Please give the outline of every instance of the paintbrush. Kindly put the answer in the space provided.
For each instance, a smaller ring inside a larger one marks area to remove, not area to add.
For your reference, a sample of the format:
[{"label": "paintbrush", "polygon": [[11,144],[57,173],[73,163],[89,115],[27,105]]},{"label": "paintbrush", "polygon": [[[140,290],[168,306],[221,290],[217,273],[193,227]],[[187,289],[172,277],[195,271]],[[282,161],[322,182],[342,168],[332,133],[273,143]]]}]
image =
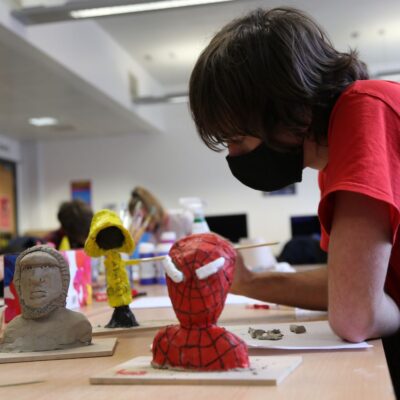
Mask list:
[{"label": "paintbrush", "polygon": [[267,246],[271,246],[279,244],[279,242],[263,242],[265,243],[248,244],[238,245],[234,246],[234,249],[237,250],[242,250],[254,248]]},{"label": "paintbrush", "polygon": [[155,207],[153,206],[143,222],[140,227],[133,232],[132,235],[134,242],[134,243],[138,243],[140,239],[143,234],[154,217],[157,211]]},{"label": "paintbrush", "polygon": [[132,220],[130,228],[130,232],[133,236],[133,234],[140,226],[143,220],[143,213],[141,209],[142,209],[143,204],[141,200],[138,200],[136,203],[132,212]]}]

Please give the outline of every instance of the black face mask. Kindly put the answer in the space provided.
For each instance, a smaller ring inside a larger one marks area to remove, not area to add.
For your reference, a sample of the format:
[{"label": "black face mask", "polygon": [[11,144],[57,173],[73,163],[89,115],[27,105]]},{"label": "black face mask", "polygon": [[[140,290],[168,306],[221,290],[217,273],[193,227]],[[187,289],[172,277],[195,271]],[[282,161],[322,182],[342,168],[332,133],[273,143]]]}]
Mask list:
[{"label": "black face mask", "polygon": [[243,155],[226,157],[229,167],[233,175],[243,184],[256,190],[265,191],[269,192],[280,189],[296,182],[301,182],[302,178],[303,162],[303,153],[302,149],[295,153],[283,153],[273,150],[262,143],[257,148],[250,152]]}]

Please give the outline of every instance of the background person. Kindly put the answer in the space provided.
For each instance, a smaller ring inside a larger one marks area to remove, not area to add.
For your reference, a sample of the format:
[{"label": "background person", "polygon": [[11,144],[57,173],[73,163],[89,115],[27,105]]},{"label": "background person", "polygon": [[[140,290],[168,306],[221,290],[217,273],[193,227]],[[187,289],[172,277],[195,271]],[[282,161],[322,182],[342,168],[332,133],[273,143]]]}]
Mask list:
[{"label": "background person", "polygon": [[131,193],[128,209],[132,220],[131,231],[135,244],[141,240],[158,242],[163,232],[174,232],[177,240],[192,233],[193,215],[191,212],[184,210],[167,210],[151,191],[141,186],[136,186]]},{"label": "background person", "polygon": [[89,234],[90,224],[93,217],[93,212],[91,207],[83,201],[79,199],[69,201],[65,201],[60,205],[57,216],[60,226],[57,230],[51,232],[45,237],[45,241],[53,243],[56,249],[61,250],[79,249],[84,247],[85,241]]}]

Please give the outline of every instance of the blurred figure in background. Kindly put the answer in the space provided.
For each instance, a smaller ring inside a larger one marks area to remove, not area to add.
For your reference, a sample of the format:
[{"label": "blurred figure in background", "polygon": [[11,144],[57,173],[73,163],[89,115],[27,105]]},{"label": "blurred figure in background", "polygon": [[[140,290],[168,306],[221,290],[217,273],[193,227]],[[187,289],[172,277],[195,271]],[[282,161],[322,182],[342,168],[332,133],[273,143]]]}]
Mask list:
[{"label": "blurred figure in background", "polygon": [[157,242],[163,232],[170,231],[175,232],[178,240],[187,235],[191,234],[192,230],[193,214],[185,210],[166,210],[158,199],[148,190],[140,186],[136,186],[132,192],[128,207],[129,213],[131,217],[131,224],[130,231],[136,244],[140,241],[152,241]]},{"label": "blurred figure in background", "polygon": [[77,199],[70,201],[66,201],[61,204],[57,216],[60,223],[60,228],[50,233],[45,237],[45,241],[53,243],[58,250],[66,250],[83,248],[87,237],[88,237],[91,221],[93,217],[93,212],[90,206],[82,200]]}]

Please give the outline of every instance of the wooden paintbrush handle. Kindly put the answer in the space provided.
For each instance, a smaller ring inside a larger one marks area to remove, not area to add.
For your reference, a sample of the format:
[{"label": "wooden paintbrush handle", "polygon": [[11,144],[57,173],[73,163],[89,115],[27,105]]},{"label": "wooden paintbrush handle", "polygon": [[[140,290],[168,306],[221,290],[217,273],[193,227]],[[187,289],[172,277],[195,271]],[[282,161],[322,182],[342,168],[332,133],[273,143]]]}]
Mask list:
[{"label": "wooden paintbrush handle", "polygon": [[[157,257],[152,257],[137,259],[126,260],[124,265],[134,265],[138,264],[142,262],[147,262],[163,260],[166,256],[155,256]],[[278,242],[269,242],[265,243],[252,244],[244,245],[240,245],[235,246],[233,247],[237,250],[242,250],[254,248],[259,247],[276,245],[280,243]]]},{"label": "wooden paintbrush handle", "polygon": [[241,250],[254,248],[267,246],[271,246],[279,244],[279,242],[266,242],[266,243],[248,244],[238,245],[234,246],[235,250]]}]

